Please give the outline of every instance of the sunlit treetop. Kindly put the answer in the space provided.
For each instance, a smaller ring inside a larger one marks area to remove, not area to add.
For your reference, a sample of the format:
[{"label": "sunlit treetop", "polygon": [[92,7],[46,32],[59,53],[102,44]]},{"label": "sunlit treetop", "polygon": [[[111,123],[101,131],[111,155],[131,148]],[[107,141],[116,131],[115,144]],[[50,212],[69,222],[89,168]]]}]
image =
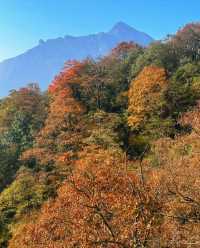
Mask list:
[{"label": "sunlit treetop", "polygon": [[55,93],[60,90],[64,88],[69,84],[80,83],[80,78],[82,75],[82,71],[86,68],[87,64],[87,62],[85,61],[81,62],[73,60],[74,61],[69,61],[65,63],[65,66],[63,70],[60,74],[56,76],[52,83],[50,84],[49,89],[48,89],[51,94]]}]

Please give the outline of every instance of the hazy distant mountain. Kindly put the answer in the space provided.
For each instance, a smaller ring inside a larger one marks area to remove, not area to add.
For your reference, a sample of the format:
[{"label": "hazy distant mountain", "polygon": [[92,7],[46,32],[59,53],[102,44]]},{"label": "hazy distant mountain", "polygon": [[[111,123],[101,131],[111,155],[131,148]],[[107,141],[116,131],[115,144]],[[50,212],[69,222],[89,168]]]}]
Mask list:
[{"label": "hazy distant mountain", "polygon": [[50,39],[46,41],[40,40],[38,45],[35,47],[16,57],[4,61],[0,63],[0,96],[4,96],[7,95],[9,90],[17,88],[32,82],[38,82],[42,89],[46,89],[48,85],[54,77],[62,68],[66,60],[71,59],[82,59],[88,57],[96,58],[106,54],[119,43],[123,41],[133,41],[141,45],[145,46],[153,41],[152,37],[131,27],[123,22],[119,22],[108,32],[103,32],[85,36],[75,37],[67,35],[64,38]]}]

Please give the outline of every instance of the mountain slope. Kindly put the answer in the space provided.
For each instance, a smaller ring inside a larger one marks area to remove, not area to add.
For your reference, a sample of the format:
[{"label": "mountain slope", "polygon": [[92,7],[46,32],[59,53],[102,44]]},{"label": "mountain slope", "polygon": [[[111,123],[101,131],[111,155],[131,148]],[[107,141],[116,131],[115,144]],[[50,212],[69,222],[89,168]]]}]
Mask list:
[{"label": "mountain slope", "polygon": [[42,89],[45,89],[54,76],[61,70],[65,61],[69,59],[83,59],[89,56],[89,57],[96,58],[105,54],[122,41],[133,41],[143,46],[146,46],[154,40],[150,36],[135,29],[122,22],[118,22],[107,34],[103,32],[91,35],[78,37],[68,36],[68,35],[63,38],[51,39],[46,41],[40,40],[37,46],[16,57],[4,61],[0,63],[0,87],[1,89],[0,96],[5,96],[11,89],[20,87],[28,83],[35,82],[40,83]]}]

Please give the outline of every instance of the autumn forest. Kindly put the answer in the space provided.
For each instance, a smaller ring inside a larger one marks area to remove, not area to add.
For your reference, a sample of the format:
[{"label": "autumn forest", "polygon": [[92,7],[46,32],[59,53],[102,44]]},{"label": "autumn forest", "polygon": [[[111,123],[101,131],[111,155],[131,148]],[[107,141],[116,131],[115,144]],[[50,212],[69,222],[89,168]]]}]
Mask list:
[{"label": "autumn forest", "polygon": [[165,40],[154,42],[147,47],[143,47],[131,42],[122,42],[107,55],[96,60],[88,58],[82,61],[67,61],[63,69],[54,79],[46,92],[42,92],[37,84],[30,84],[17,90],[11,90],[9,96],[0,99],[0,248],[7,248],[177,248],[200,247],[200,23],[191,23],[178,30],[176,34],[168,36]]}]

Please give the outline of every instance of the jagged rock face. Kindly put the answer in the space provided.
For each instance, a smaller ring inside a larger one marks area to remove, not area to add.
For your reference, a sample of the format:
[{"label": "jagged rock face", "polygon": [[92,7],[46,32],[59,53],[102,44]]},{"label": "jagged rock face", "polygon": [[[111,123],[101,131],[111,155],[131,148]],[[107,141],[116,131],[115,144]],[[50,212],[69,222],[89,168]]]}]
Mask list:
[{"label": "jagged rock face", "polygon": [[123,41],[132,41],[144,46],[146,46],[154,40],[148,35],[133,28],[122,22],[118,22],[109,32],[103,32],[86,36],[76,37],[70,36],[68,35],[63,38],[51,39],[46,41],[40,40],[37,46],[16,57],[4,61],[0,63],[0,97],[7,95],[9,90],[20,87],[26,84],[35,82],[39,83],[42,89],[46,89],[48,85],[53,78],[62,68],[66,60],[73,59],[83,59],[87,57],[97,58],[106,54],[119,43]]}]

